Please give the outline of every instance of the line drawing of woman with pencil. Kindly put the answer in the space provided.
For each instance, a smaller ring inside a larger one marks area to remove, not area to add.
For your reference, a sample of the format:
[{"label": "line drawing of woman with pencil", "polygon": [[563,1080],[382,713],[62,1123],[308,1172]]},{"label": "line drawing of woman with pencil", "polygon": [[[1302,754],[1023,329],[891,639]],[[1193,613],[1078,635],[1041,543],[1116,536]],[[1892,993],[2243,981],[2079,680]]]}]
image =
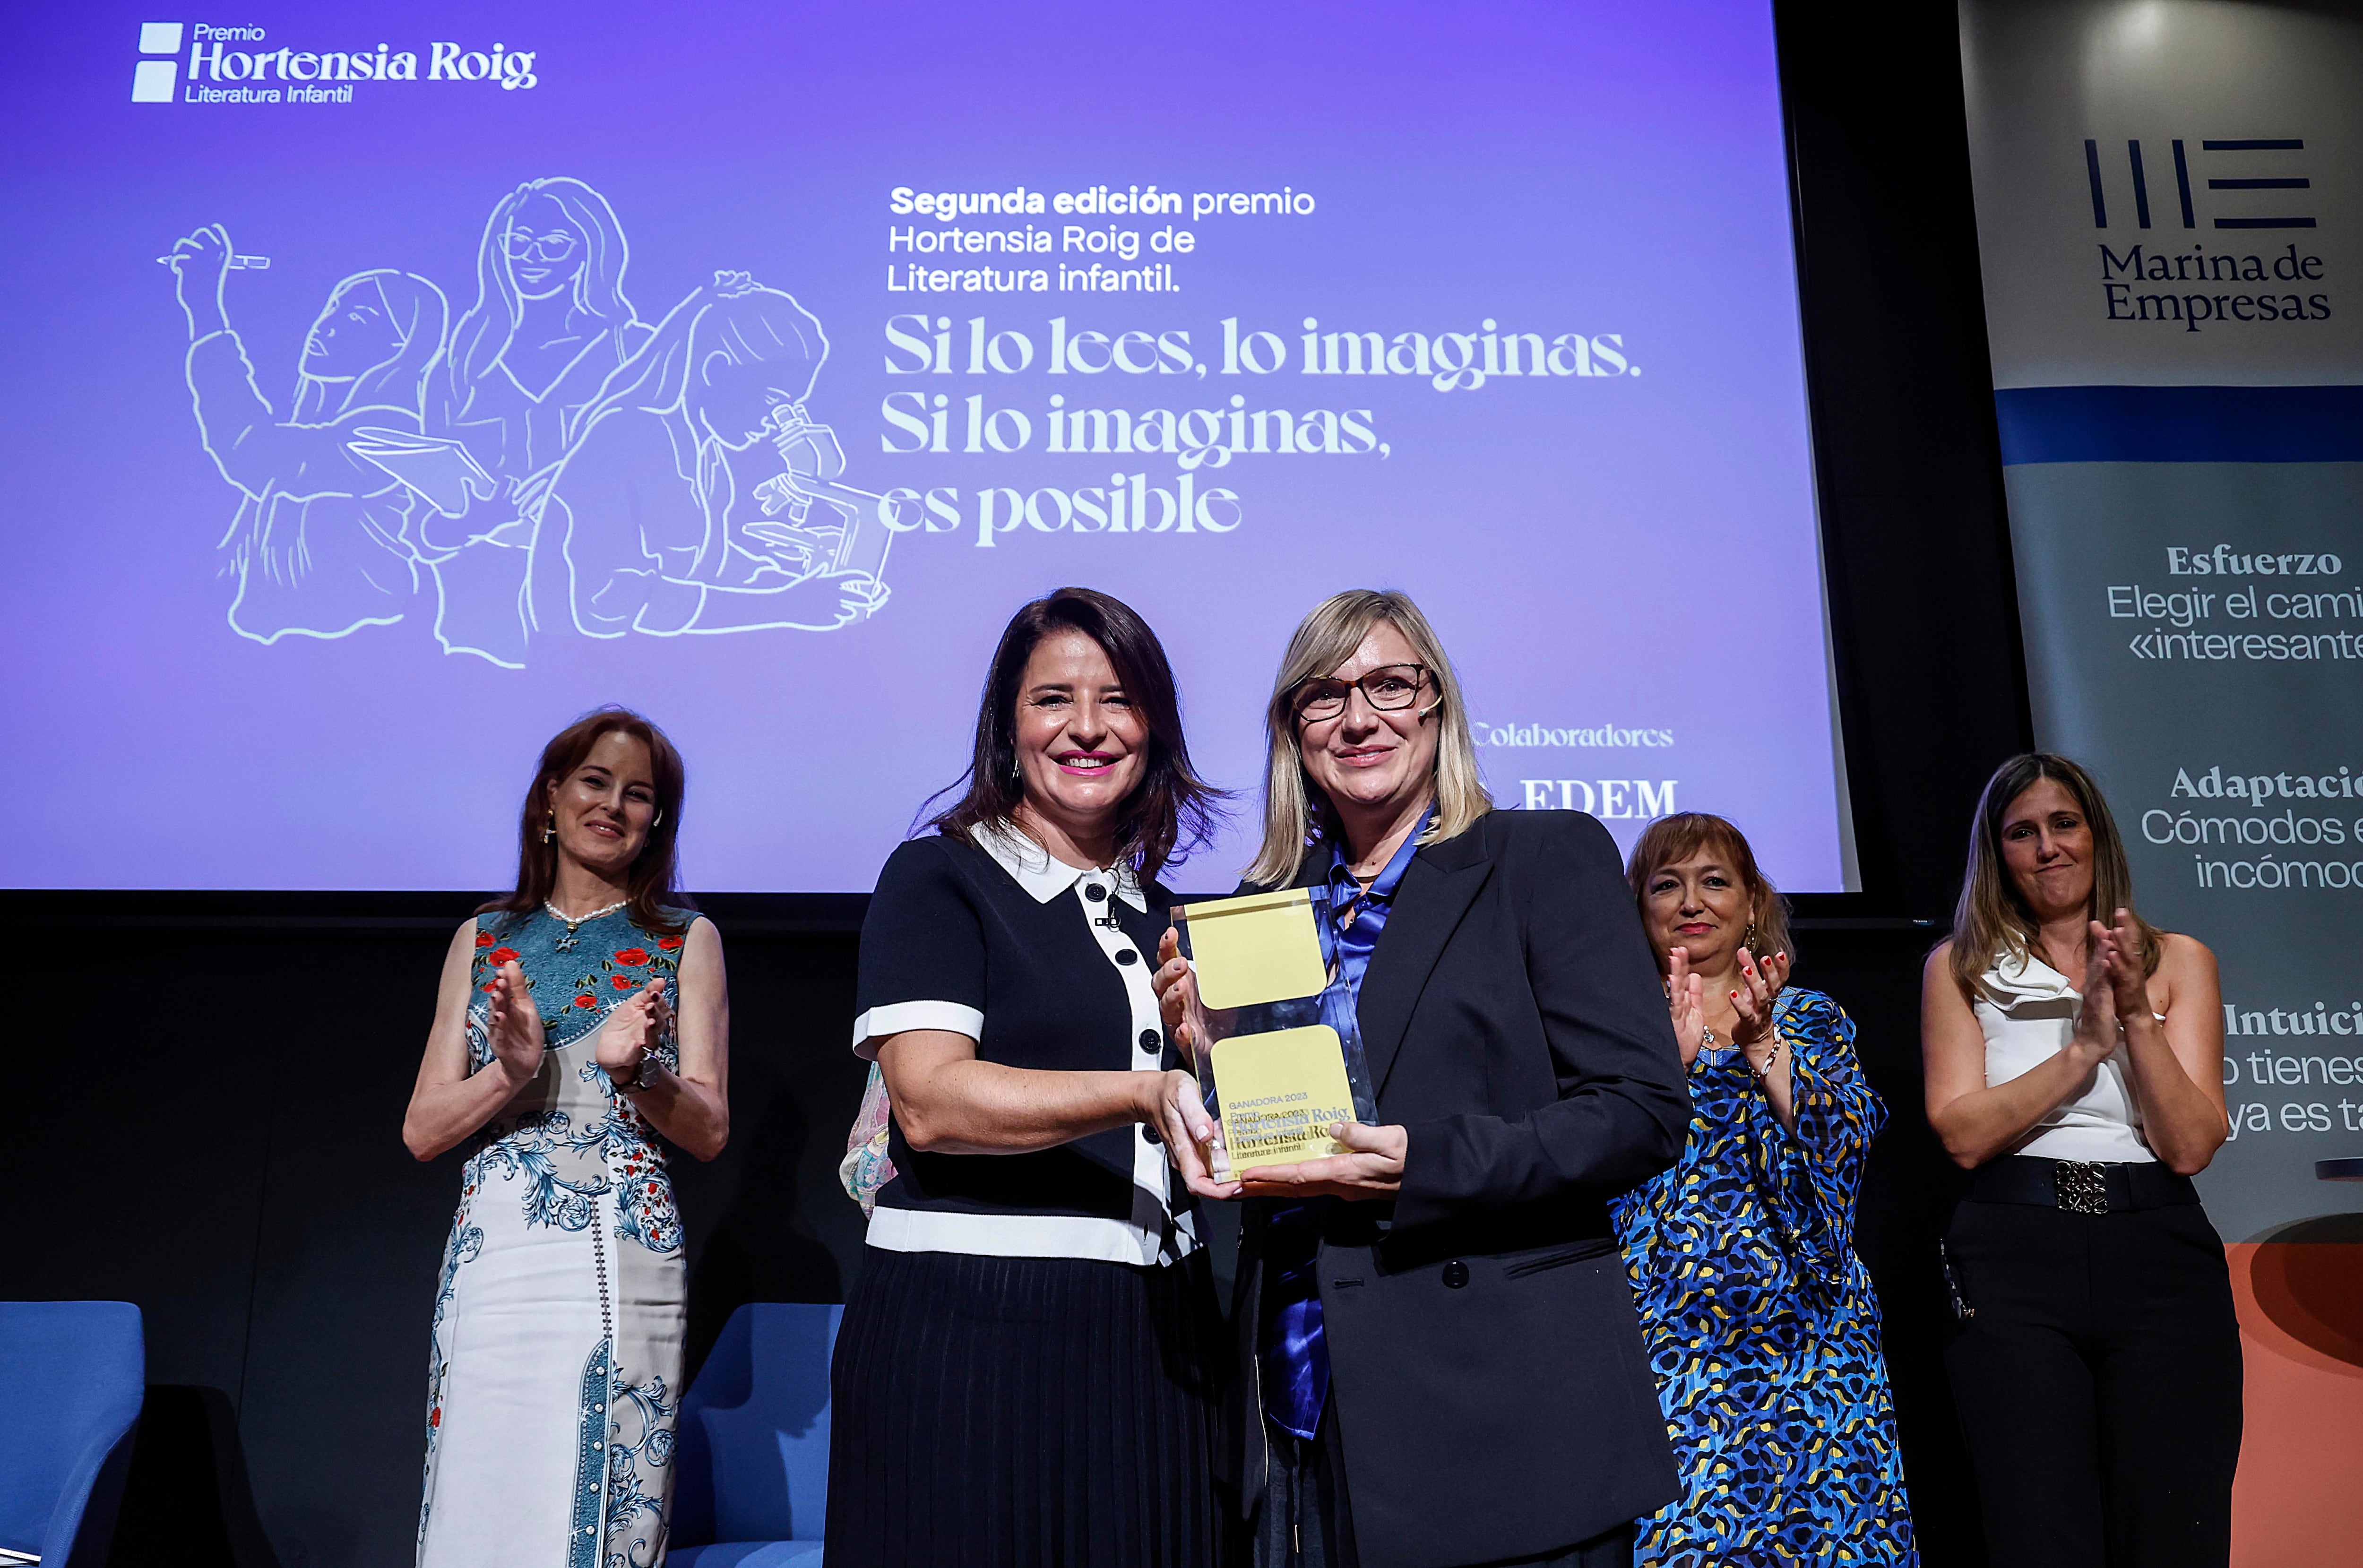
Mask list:
[{"label": "line drawing of woman with pencil", "polygon": [[260,390],[245,345],[227,314],[227,282],[239,259],[224,227],[214,223],[176,241],[167,258],[190,337],[184,369],[202,441],[220,473],[241,494],[237,512],[222,540],[223,572],[239,584],[227,617],[237,634],[268,645],[291,635],[331,639],[402,620],[420,584],[412,493],[387,471],[350,450],[351,439],[363,427],[414,432],[419,428],[422,382],[441,344],[449,306],[440,290],[427,279],[392,268],[359,272],[337,283],[305,338],[294,394],[283,419]]}]

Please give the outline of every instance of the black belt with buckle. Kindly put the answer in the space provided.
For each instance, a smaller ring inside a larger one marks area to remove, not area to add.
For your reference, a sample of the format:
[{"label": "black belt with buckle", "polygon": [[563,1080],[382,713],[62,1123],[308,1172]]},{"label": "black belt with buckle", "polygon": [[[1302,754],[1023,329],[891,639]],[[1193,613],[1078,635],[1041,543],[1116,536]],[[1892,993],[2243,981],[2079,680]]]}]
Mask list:
[{"label": "black belt with buckle", "polygon": [[1969,1201],[2050,1207],[2070,1213],[2096,1215],[2200,1204],[2201,1199],[2192,1181],[2158,1162],[2096,1162],[2060,1161],[2031,1156],[2011,1156],[1987,1162],[1973,1173],[1967,1195]]}]

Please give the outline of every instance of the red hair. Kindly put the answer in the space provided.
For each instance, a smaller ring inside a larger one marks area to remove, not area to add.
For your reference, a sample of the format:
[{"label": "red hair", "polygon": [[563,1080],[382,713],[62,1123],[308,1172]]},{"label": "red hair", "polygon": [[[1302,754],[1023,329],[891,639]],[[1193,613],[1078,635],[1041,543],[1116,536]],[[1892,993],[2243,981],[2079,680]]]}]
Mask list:
[{"label": "red hair", "polygon": [[1719,854],[1741,881],[1748,897],[1754,937],[1749,945],[1752,955],[1759,962],[1776,953],[1796,954],[1787,928],[1787,901],[1762,873],[1744,835],[1726,818],[1705,813],[1677,813],[1652,822],[1636,842],[1627,863],[1627,879],[1647,926],[1647,881],[1663,868],[1687,861],[1704,849]]}]

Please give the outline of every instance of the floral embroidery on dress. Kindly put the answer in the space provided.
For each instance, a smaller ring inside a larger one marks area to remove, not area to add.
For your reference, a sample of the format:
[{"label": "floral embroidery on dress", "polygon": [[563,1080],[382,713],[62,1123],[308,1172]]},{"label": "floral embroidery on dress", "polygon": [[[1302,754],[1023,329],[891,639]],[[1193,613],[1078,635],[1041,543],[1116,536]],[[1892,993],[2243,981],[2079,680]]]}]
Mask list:
[{"label": "floral embroidery on dress", "polygon": [[[447,1243],[430,1327],[430,1387],[424,1467],[430,1480],[442,1419],[445,1385],[450,1366],[444,1342],[447,1320],[460,1266],[479,1255],[484,1240],[482,1229],[469,1222],[469,1204],[479,1188],[471,1178],[463,1186],[462,1200]],[[424,1541],[432,1504],[431,1488],[423,1495],[418,1524],[418,1540]]]},{"label": "floral embroidery on dress", "polygon": [[[585,1147],[597,1140],[614,1175],[613,1186],[616,1199],[616,1234],[638,1242],[659,1255],[678,1251],[684,1237],[669,1175],[669,1162],[645,1118],[629,1101],[606,1084],[614,1106],[610,1115],[588,1125],[575,1146]],[[580,1074],[585,1082],[605,1082],[605,1070],[587,1063]],[[660,1048],[657,1057],[669,1068],[674,1064],[670,1048]]]},{"label": "floral embroidery on dress", "polygon": [[[684,943],[684,938],[670,936],[654,940],[656,951],[639,944],[613,950],[594,970],[586,970],[573,978],[570,1007],[576,1012],[600,1014],[595,1023],[604,1024],[605,1007],[627,995],[638,992],[651,979],[665,979],[669,996],[677,990],[678,961],[673,955]],[[563,1021],[560,1018],[544,1018],[549,1030],[573,1029],[560,1044],[580,1038],[589,1030]]]},{"label": "floral embroidery on dress", "polygon": [[[493,990],[493,975],[507,963],[521,962],[523,956],[519,950],[507,942],[506,936],[513,925],[513,917],[504,917],[494,929],[480,929],[475,936],[471,969],[471,988],[480,995]],[[529,992],[534,985],[529,973],[527,981]]]},{"label": "floral embroidery on dress", "polygon": [[617,1235],[638,1241],[652,1251],[663,1255],[677,1251],[683,1242],[682,1228],[661,1156],[654,1149],[644,1146],[625,1158],[623,1171],[616,1185]]},{"label": "floral embroidery on dress", "polygon": [[607,1464],[606,1551],[603,1568],[649,1568],[667,1536],[667,1498],[671,1490],[653,1474],[642,1476],[643,1464],[650,1473],[670,1468],[674,1451],[678,1396],[668,1402],[665,1382],[660,1376],[637,1385],[617,1376],[612,1385]]},{"label": "floral embroidery on dress", "polygon": [[523,1210],[528,1227],[551,1226],[563,1230],[581,1230],[592,1221],[594,1199],[609,1190],[612,1182],[604,1178],[577,1182],[559,1176],[552,1149],[577,1151],[605,1143],[605,1135],[594,1125],[582,1135],[569,1134],[570,1118],[566,1112],[555,1110],[521,1115],[513,1129],[494,1138],[469,1163],[469,1180],[476,1183],[495,1173],[525,1182]]}]

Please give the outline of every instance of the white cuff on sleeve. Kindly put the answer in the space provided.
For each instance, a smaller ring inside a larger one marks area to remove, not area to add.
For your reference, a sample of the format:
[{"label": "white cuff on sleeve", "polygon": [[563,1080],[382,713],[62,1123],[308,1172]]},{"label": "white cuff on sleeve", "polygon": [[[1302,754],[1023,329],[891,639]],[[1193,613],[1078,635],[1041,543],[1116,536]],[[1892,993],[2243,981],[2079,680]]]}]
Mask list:
[{"label": "white cuff on sleeve", "polygon": [[925,1000],[885,1005],[870,1009],[856,1018],[852,1033],[852,1049],[862,1059],[875,1061],[880,1041],[900,1032],[920,1029],[938,1029],[981,1040],[983,1014],[977,1008],[945,1001]]}]

